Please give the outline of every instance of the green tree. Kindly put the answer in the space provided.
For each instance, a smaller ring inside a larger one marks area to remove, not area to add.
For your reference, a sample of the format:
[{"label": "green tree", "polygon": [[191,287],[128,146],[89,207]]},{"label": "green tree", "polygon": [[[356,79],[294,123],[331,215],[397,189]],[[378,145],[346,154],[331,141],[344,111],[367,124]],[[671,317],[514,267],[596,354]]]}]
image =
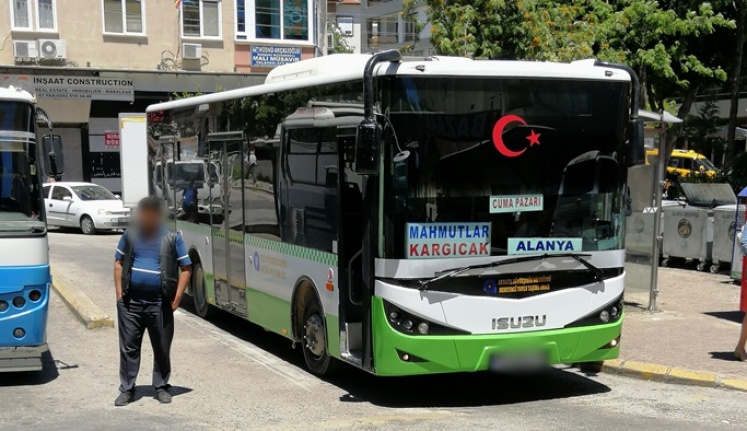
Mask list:
[{"label": "green tree", "polygon": [[[729,0],[718,0],[708,3],[692,0],[574,0],[570,1],[528,0],[509,1],[501,0],[405,0],[402,14],[410,14],[417,6],[424,5],[431,25],[431,41],[440,54],[465,56],[478,59],[526,59],[566,61],[584,58],[594,58],[626,64],[637,71],[642,84],[642,99],[649,108],[657,111],[667,108],[675,98],[682,101],[676,115],[684,119],[689,112],[700,88],[726,80],[724,47],[721,29],[731,33],[736,24],[719,11],[730,7]],[[673,148],[678,135],[678,125],[668,136],[668,149]]]}]

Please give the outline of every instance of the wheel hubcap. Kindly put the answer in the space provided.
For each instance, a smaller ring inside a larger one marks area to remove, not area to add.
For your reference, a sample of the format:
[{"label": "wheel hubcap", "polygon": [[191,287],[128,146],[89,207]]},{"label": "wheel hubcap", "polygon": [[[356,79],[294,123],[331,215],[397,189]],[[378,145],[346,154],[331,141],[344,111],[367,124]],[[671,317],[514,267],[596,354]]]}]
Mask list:
[{"label": "wheel hubcap", "polygon": [[314,356],[319,357],[324,353],[326,342],[323,319],[318,314],[314,314],[307,319],[305,326],[305,346]]},{"label": "wheel hubcap", "polygon": [[91,220],[87,219],[84,219],[82,223],[83,230],[86,232],[90,232],[92,229],[92,224]]}]

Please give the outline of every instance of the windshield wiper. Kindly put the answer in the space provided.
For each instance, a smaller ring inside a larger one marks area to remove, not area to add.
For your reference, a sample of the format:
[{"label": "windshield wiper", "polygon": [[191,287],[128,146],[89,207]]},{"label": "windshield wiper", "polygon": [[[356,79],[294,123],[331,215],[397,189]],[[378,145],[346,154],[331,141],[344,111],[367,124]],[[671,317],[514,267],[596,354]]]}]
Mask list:
[{"label": "windshield wiper", "polygon": [[595,281],[600,281],[606,278],[605,273],[599,268],[593,265],[586,259],[592,256],[587,254],[566,253],[561,254],[548,254],[524,256],[495,261],[487,264],[471,265],[451,270],[431,279],[420,281],[420,286],[419,290],[423,291],[427,290],[429,285],[435,282],[448,278],[454,277],[464,272],[475,269],[481,269],[492,268],[504,265],[531,261],[538,260],[545,260],[549,258],[562,257],[567,257],[572,258],[580,263],[594,274]]}]

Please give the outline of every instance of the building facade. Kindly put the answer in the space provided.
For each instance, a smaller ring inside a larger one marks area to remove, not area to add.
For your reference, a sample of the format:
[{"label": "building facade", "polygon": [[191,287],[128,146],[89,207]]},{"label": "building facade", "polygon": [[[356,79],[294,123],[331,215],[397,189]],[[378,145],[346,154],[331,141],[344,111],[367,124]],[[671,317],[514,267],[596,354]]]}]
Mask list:
[{"label": "building facade", "polygon": [[[416,38],[417,32],[416,22],[427,22],[427,16],[423,5],[416,7],[410,16],[402,16],[402,0],[362,0],[361,10],[362,30],[361,43],[363,52],[373,52],[388,49],[400,49],[408,45],[412,45]],[[421,30],[417,44],[409,51],[408,55],[419,56],[430,56],[434,54],[430,40],[430,27],[427,23]]]},{"label": "building facade", "polygon": [[64,141],[66,166],[64,180],[96,182],[116,192],[120,191],[118,134],[118,114],[124,112],[143,112],[148,105],[184,94],[218,91],[259,84],[273,67],[327,53],[327,0],[0,0],[0,69],[0,86],[12,85],[26,89],[36,95],[39,105],[47,111]]}]

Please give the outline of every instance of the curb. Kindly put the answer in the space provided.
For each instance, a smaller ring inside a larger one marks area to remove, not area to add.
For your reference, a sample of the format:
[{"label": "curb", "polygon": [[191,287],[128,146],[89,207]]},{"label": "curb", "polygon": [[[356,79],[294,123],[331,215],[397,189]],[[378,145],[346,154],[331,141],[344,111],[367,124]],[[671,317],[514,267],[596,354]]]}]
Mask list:
[{"label": "curb", "polygon": [[53,282],[52,287],[59,295],[76,318],[82,322],[87,329],[92,329],[106,327],[114,328],[114,323],[111,317],[107,315],[87,296],[78,290],[60,281],[62,279],[57,276],[54,270],[51,270]]},{"label": "curb", "polygon": [[694,386],[722,388],[747,392],[747,380],[735,379],[719,374],[697,371],[662,365],[621,359],[605,361],[597,370],[603,373],[635,378],[643,380],[665,383]]}]

